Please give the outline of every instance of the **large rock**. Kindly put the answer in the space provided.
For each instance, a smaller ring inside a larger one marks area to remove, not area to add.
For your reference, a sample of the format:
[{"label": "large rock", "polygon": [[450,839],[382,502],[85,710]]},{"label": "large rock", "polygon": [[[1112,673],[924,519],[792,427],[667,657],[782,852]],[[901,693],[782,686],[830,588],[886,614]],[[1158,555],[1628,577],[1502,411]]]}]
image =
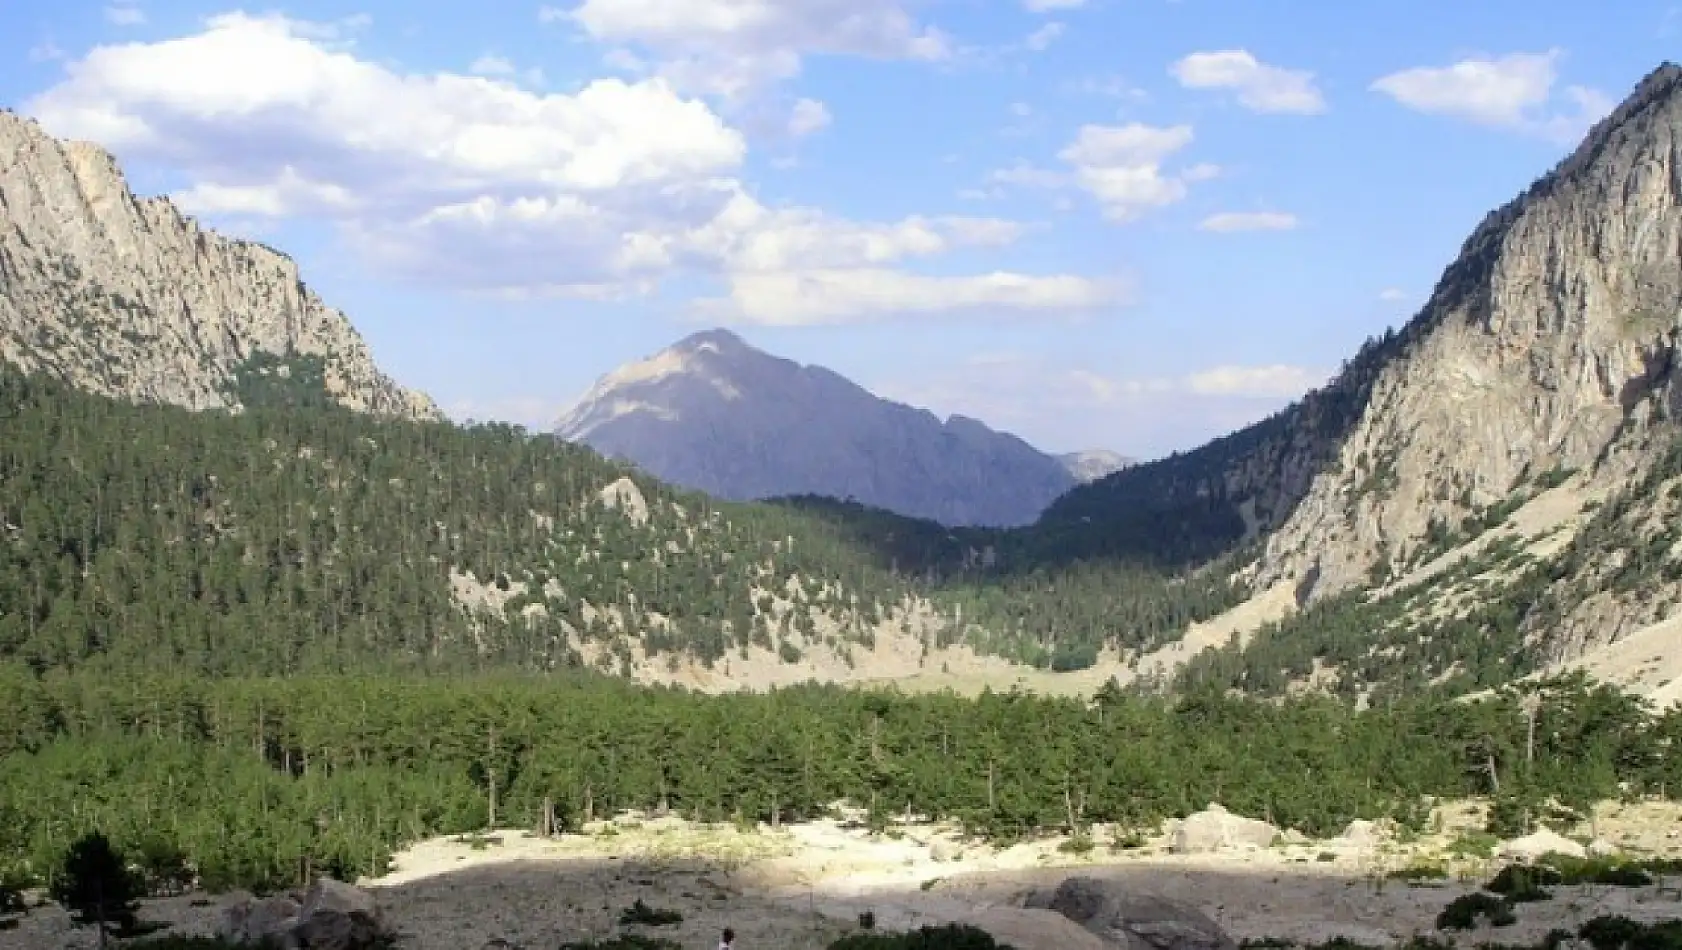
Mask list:
[{"label": "large rock", "polygon": [[1340,843],[1362,847],[1371,847],[1377,844],[1384,836],[1382,829],[1375,822],[1364,820],[1354,820],[1349,823],[1338,839]]},{"label": "large rock", "polygon": [[1047,909],[996,907],[969,913],[956,921],[976,927],[991,935],[998,942],[1019,950],[1112,950],[1112,944],[1059,913]]},{"label": "large rock", "polygon": [[1025,908],[1051,910],[1076,923],[1090,933],[1102,938],[1107,947],[1129,950],[1236,950],[1236,943],[1212,919],[1196,908],[1158,895],[1128,891],[1120,884],[1091,877],[1079,876],[1066,879],[1054,890],[1032,892],[1024,900]]},{"label": "large rock", "polygon": [[315,881],[306,896],[299,914],[300,921],[296,931],[301,946],[310,950],[360,950],[377,946],[395,936],[385,922],[382,912],[372,894],[353,885],[332,879],[322,878]]},{"label": "large rock", "polygon": [[1499,846],[1497,853],[1499,857],[1526,861],[1533,861],[1551,853],[1555,853],[1578,858],[1585,857],[1587,852],[1582,845],[1543,827],[1532,834],[1505,842]]},{"label": "large rock", "polygon": [[332,879],[318,879],[307,891],[301,904],[289,897],[273,897],[258,901],[245,896],[224,909],[218,935],[231,943],[261,946],[275,950],[365,950],[386,945],[395,935],[388,926],[374,896],[352,885]]},{"label": "large rock", "polygon": [[1217,804],[1210,804],[1204,811],[1188,816],[1174,832],[1172,852],[1182,854],[1207,853],[1227,848],[1248,846],[1262,848],[1270,846],[1280,831],[1268,822],[1232,814]]},{"label": "large rock", "polygon": [[298,945],[290,935],[297,924],[301,905],[290,897],[281,895],[258,900],[248,896],[238,897],[223,909],[216,934],[225,941],[238,944],[268,944],[291,950]]}]

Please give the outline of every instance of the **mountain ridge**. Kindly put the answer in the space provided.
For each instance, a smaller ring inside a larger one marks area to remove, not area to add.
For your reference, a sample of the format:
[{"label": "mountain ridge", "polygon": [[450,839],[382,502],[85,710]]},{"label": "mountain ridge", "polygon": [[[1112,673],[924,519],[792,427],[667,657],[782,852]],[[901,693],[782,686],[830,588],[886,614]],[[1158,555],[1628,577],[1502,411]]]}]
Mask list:
[{"label": "mountain ridge", "polygon": [[881,398],[827,367],[799,363],[752,347],[730,330],[717,328],[691,334],[651,356],[606,373],[559,417],[553,429],[559,437],[632,462],[661,479],[731,500],[817,495],[856,500],[891,511],[955,526],[1028,524],[1056,497],[1079,482],[1067,465],[1016,436],[957,413],[943,420],[928,410]]},{"label": "mountain ridge", "polygon": [[0,230],[0,357],[25,371],[51,372],[90,392],[201,409],[239,407],[238,371],[255,357],[313,356],[322,359],[329,395],[346,408],[417,419],[443,418],[431,398],[400,386],[376,366],[367,345],[343,313],[330,307],[304,284],[294,259],[265,245],[206,230],[166,198],[134,196],[112,154],[95,144],[51,138],[34,120],[0,110],[0,204],[7,226]]}]

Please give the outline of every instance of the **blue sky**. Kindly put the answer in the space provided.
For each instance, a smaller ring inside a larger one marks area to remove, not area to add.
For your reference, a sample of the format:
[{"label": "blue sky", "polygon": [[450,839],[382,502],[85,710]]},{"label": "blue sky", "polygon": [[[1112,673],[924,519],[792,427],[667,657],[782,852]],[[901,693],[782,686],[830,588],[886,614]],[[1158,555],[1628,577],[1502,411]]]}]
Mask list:
[{"label": "blue sky", "polygon": [[352,317],[389,373],[432,394],[452,414],[545,426],[598,375],[706,326],[724,324],[776,354],[826,365],[885,395],[1007,428],[1052,451],[1099,446],[1146,457],[1189,446],[1266,414],[1327,377],[1365,337],[1408,320],[1477,220],[1540,175],[1682,40],[1682,12],[1668,0],[1619,0],[1616,17],[1599,5],[1540,0],[1301,2],[1242,0],[564,0],[560,3],[322,0],[243,8],[197,0],[0,0],[0,103],[40,119],[50,132],[111,147],[141,194],[166,193],[221,230],[258,238],[295,255],[309,284]]}]

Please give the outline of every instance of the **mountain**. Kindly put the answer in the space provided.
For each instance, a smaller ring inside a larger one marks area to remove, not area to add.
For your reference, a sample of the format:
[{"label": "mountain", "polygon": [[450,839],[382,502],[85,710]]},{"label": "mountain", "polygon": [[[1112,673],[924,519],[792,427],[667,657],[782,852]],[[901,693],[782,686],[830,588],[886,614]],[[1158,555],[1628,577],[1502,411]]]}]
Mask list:
[{"label": "mountain", "polygon": [[1487,686],[1607,645],[1671,615],[1682,598],[1682,432],[1677,350],[1682,321],[1682,69],[1668,63],[1653,72],[1555,168],[1476,226],[1418,314],[1402,330],[1368,342],[1329,385],[1265,421],[1186,454],[1123,471],[1059,499],[1046,521],[1134,519],[1171,511],[1198,528],[1181,539],[1186,557],[1206,557],[1249,542],[1257,553],[1243,574],[1259,597],[1282,589],[1301,612],[1200,663],[1199,676],[1247,691],[1278,691],[1315,682],[1359,695],[1379,684]]},{"label": "mountain", "polygon": [[345,407],[410,418],[441,418],[431,399],[400,387],[376,367],[368,348],[343,314],[327,306],[302,283],[294,261],[268,247],[206,231],[163,198],[136,198],[110,154],[89,143],[56,141],[31,120],[0,109],[0,359],[26,371],[50,373],[90,392],[201,409],[239,405],[239,370],[254,357],[319,356],[330,396]]},{"label": "mountain", "polygon": [[1064,453],[1057,456],[1058,460],[1077,481],[1084,484],[1097,480],[1136,463],[1136,460],[1108,450],[1097,449]]},{"label": "mountain", "polygon": [[735,501],[810,494],[851,500],[948,525],[1018,525],[1032,522],[1049,503],[1077,482],[1063,462],[1042,453],[1015,436],[994,431],[979,421],[955,415],[943,422],[930,412],[880,398],[832,371],[776,357],[750,346],[730,331],[716,329],[692,335],[649,358],[625,366],[601,378],[556,424],[557,436],[633,462],[662,480]]}]

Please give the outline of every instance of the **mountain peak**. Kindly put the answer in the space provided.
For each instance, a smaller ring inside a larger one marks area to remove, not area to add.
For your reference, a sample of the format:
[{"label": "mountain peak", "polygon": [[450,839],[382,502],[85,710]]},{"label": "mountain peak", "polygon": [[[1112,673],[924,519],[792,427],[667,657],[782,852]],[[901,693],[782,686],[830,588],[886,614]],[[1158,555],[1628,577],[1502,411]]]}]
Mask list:
[{"label": "mountain peak", "polygon": [[880,398],[826,367],[802,364],[754,348],[731,331],[717,328],[692,334],[658,353],[605,374],[555,425],[558,437],[628,460],[663,480],[735,501],[802,494],[844,498],[948,524],[1008,525],[1030,522],[1054,498],[1076,482],[1062,464],[1015,437],[958,414],[943,422],[931,412]]},{"label": "mountain peak", "polygon": [[723,352],[754,349],[735,333],[723,327],[717,327],[697,332],[683,338],[669,348],[673,350],[696,351],[712,349]]}]

